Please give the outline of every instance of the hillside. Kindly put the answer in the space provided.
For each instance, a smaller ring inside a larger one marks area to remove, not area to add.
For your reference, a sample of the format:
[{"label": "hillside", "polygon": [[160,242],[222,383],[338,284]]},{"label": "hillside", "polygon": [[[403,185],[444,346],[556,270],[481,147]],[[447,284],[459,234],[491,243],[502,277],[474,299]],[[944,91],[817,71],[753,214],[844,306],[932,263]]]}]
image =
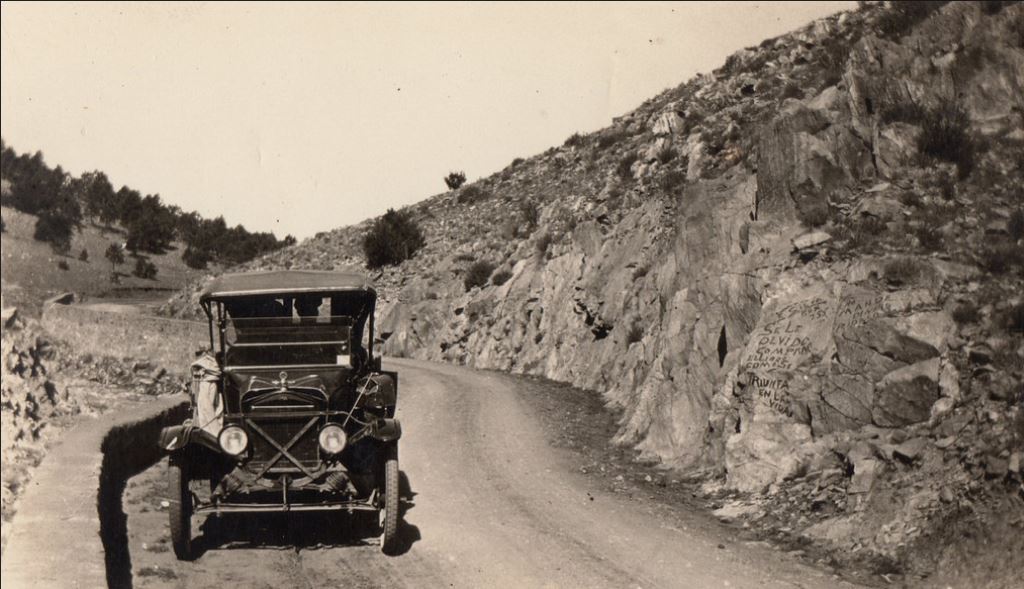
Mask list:
[{"label": "hillside", "polygon": [[[105,228],[87,222],[81,231],[75,233],[69,255],[65,256],[54,253],[49,245],[32,238],[37,217],[6,207],[2,207],[2,217],[6,228],[0,235],[2,246],[2,278],[5,306],[14,305],[35,309],[42,300],[55,294],[71,291],[89,297],[116,297],[121,296],[154,299],[181,288],[205,272],[187,268],[181,258],[179,250],[175,249],[164,254],[146,256],[157,268],[156,279],[143,279],[131,275],[134,260],[126,254],[126,263],[117,267],[120,283],[112,284],[110,280],[112,265],[103,255],[110,244],[124,244],[124,231],[117,227]],[[87,254],[87,261],[79,258],[83,249]],[[66,270],[58,266],[62,262],[68,266]]]},{"label": "hillside", "polygon": [[[832,546],[834,562],[865,562],[881,574],[947,580],[974,587],[994,571],[1024,570],[1024,489],[1021,485],[1024,417],[1021,407],[1024,348],[1024,183],[1024,5],[993,2],[878,6],[836,15],[730,56],[723,67],[658,95],[596,134],[570,137],[562,146],[511,164],[499,173],[409,207],[428,241],[413,259],[373,276],[381,288],[380,328],[388,354],[540,375],[599,392],[622,416],[616,441],[637,448],[642,458],[699,474],[730,518],[774,530],[777,537]],[[361,267],[365,223],[333,231],[243,265],[240,269]],[[478,260],[495,266],[489,282],[466,290],[465,273]],[[178,315],[194,313],[195,286],[169,302],[164,311]]]}]

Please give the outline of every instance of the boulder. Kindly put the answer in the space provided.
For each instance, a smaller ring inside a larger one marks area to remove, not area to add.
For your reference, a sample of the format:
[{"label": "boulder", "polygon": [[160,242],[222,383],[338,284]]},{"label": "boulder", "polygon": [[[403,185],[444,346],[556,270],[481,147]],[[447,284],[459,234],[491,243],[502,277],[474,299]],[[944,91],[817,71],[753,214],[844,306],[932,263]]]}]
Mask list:
[{"label": "boulder", "polygon": [[874,424],[889,427],[903,426],[924,421],[929,418],[932,406],[939,397],[938,381],[939,375],[939,358],[935,357],[931,359],[896,369],[885,376],[877,385],[875,403],[872,412]]},{"label": "boulder", "polygon": [[884,471],[885,465],[882,461],[872,458],[863,458],[854,463],[854,473],[846,492],[853,494],[862,494],[869,493],[874,487],[877,479]]},{"label": "boulder", "polygon": [[685,128],[685,120],[675,109],[671,109],[656,116],[651,126],[652,133],[656,135],[674,135],[683,132]]},{"label": "boulder", "polygon": [[918,459],[930,443],[926,438],[920,437],[916,437],[907,440],[895,447],[893,451],[894,456],[908,462],[912,462]]},{"label": "boulder", "polygon": [[831,235],[822,231],[816,231],[804,234],[794,239],[792,243],[795,250],[800,250],[812,248],[831,240]]}]

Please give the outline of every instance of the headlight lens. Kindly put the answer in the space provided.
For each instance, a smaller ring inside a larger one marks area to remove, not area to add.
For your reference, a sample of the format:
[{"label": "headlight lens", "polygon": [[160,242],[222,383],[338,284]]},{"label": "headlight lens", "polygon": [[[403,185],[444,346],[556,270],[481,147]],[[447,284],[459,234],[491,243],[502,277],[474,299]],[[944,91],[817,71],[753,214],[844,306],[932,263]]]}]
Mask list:
[{"label": "headlight lens", "polygon": [[338,454],[344,449],[347,442],[347,436],[342,428],[336,424],[327,424],[320,430],[318,438],[319,445],[326,454]]},{"label": "headlight lens", "polygon": [[248,444],[248,436],[243,428],[236,426],[227,426],[221,432],[218,439],[220,445],[224,452],[232,456],[237,456],[244,452]]}]

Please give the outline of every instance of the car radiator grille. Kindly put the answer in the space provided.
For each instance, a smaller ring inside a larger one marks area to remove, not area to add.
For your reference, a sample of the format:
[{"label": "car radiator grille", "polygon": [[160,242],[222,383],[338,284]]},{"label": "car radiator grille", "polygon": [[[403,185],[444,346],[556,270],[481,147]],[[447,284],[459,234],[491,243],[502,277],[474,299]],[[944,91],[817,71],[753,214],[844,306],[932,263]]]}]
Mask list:
[{"label": "car radiator grille", "polygon": [[[257,418],[248,421],[256,425],[279,445],[287,450],[289,454],[306,466],[315,466],[319,460],[319,451],[317,441],[318,424],[309,428],[298,441],[288,448],[287,443],[306,426],[310,418],[290,419],[277,419]],[[261,433],[250,427],[252,450],[252,457],[249,463],[252,467],[260,468],[280,453]],[[285,456],[280,457],[269,472],[284,472],[297,470],[294,464]]]}]

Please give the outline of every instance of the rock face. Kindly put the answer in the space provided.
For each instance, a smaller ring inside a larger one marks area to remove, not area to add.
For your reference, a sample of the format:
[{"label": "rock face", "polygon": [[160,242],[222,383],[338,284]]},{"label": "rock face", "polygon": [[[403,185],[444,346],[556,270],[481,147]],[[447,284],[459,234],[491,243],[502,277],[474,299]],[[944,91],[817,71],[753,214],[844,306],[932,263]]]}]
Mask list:
[{"label": "rock face", "polygon": [[[375,275],[383,296],[377,320],[384,353],[543,376],[599,392],[622,415],[617,441],[669,466],[723,475],[728,488],[761,493],[804,477],[843,481],[851,494],[869,494],[896,469],[892,447],[848,457],[839,440],[870,435],[894,447],[916,430],[952,431],[972,377],[962,367],[1004,360],[1001,368],[979,371],[975,391],[988,386],[1006,401],[1024,350],[1012,319],[1021,302],[1019,218],[1019,143],[1024,137],[1019,101],[1024,82],[1024,46],[1019,37],[1024,5],[1014,4],[991,14],[976,3],[952,3],[898,35],[875,35],[889,8],[874,5],[819,22],[731,57],[724,67],[657,96],[605,129],[506,168],[474,184],[477,197],[467,198],[466,189],[438,195],[409,208],[429,241],[414,259]],[[290,267],[339,268],[360,265],[364,224],[325,234],[247,265],[246,269]],[[967,128],[943,148],[921,141],[951,112],[964,112]],[[462,280],[469,265],[481,259],[497,267],[491,283],[467,291]],[[1010,472],[1010,450],[1001,446],[991,462],[990,472]],[[167,306],[172,313],[187,307],[195,289]],[[965,138],[985,136],[984,151]]]}]

